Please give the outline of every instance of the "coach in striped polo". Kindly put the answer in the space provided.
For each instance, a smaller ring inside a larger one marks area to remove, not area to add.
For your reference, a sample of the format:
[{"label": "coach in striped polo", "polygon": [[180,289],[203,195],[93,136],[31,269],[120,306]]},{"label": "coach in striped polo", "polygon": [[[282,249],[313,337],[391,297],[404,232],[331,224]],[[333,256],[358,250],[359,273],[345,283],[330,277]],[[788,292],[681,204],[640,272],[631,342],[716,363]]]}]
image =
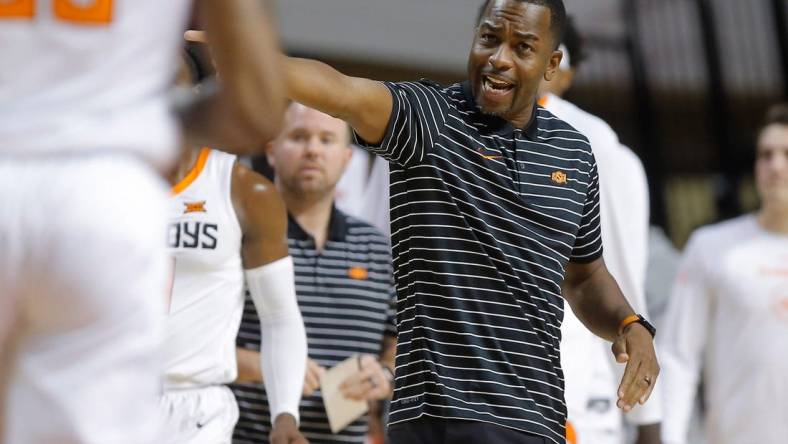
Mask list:
[{"label": "coach in striped polo", "polygon": [[[288,248],[295,264],[296,294],[306,328],[309,356],[302,400],[299,407],[301,431],[311,444],[364,443],[368,425],[365,416],[335,434],[331,432],[319,385],[319,376],[329,368],[353,356],[359,356],[358,370],[344,381],[342,389],[347,398],[373,402],[390,397],[392,389],[395,337],[391,255],[388,240],[372,226],[345,214],[336,208],[334,198],[336,185],[352,156],[347,123],[294,102],[287,110],[283,132],[268,146],[268,160],[276,174],[276,184],[288,210]],[[232,386],[240,412],[233,439],[236,444],[267,443],[271,420],[269,405],[270,393],[265,393],[260,383],[266,376],[261,374],[259,362],[260,326],[252,300],[247,300],[238,339],[238,375],[240,383]]]},{"label": "coach in striped polo", "polygon": [[563,56],[557,49],[567,17],[561,0],[489,0],[475,31],[468,64],[468,81],[446,87],[427,81],[386,83],[344,76],[321,62],[299,59],[284,59],[289,97],[350,122],[362,146],[391,161],[391,226],[397,299],[398,338],[395,387],[388,432],[393,444],[493,442],[562,443],[565,438],[566,411],[559,354],[560,330],[566,299],[589,330],[610,341],[619,362],[628,362],[616,404],[626,411],[645,401],[653,388],[659,371],[654,351],[650,325],[632,311],[602,260],[597,167],[589,143],[581,133],[535,104],[540,80],[552,78]]}]

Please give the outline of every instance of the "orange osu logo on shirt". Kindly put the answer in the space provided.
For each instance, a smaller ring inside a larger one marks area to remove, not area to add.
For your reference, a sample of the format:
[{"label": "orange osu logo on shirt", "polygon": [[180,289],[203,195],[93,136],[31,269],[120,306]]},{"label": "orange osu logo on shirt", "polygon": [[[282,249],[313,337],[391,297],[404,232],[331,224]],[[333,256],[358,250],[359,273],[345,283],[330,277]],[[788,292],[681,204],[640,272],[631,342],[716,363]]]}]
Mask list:
[{"label": "orange osu logo on shirt", "polygon": [[196,213],[198,212],[207,213],[207,211],[205,208],[206,201],[200,201],[196,202],[184,202],[185,209],[183,214]]},{"label": "orange osu logo on shirt", "polygon": [[361,267],[352,267],[348,269],[348,275],[351,279],[360,280],[366,280],[368,277],[368,269]]},{"label": "orange osu logo on shirt", "polygon": [[556,171],[551,174],[551,179],[554,183],[558,184],[563,185],[567,184],[567,174],[562,171]]}]

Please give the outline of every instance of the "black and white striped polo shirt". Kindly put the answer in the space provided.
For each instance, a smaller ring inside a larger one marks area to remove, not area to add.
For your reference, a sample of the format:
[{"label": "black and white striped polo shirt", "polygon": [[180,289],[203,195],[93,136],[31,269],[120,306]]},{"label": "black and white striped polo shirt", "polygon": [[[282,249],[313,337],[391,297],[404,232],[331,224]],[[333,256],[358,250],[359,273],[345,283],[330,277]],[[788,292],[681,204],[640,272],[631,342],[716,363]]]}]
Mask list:
[{"label": "black and white striped polo shirt", "polygon": [[601,256],[598,175],[590,144],[582,134],[541,107],[535,108],[533,121],[524,129],[515,128],[501,118],[482,114],[476,106],[468,83],[444,87],[428,81],[386,84],[393,96],[393,111],[385,137],[378,146],[360,145],[391,160],[390,193],[392,244],[397,295],[398,350],[396,360],[396,389],[390,419],[391,425],[423,416],[483,421],[536,434],[563,444],[566,409],[563,397],[564,382],[559,357],[560,328],[564,306],[560,287],[568,261],[589,262]]},{"label": "black and white striped polo shirt", "polygon": [[[394,298],[389,241],[373,227],[334,208],[331,216],[329,236],[323,250],[318,253],[313,239],[290,216],[288,230],[289,251],[294,260],[296,293],[306,328],[309,357],[328,369],[355,354],[380,354],[384,335],[395,335],[394,316]],[[270,412],[265,392],[261,385],[244,383],[231,386],[239,405],[240,415],[233,437],[233,443],[267,443],[270,430]],[[367,417],[361,418],[336,435],[331,434],[321,394],[318,390],[311,396],[303,398],[300,405],[300,430],[311,443],[363,443],[367,430]],[[258,317],[251,298],[247,294],[242,321],[237,340],[238,347],[260,350],[260,330]]]}]

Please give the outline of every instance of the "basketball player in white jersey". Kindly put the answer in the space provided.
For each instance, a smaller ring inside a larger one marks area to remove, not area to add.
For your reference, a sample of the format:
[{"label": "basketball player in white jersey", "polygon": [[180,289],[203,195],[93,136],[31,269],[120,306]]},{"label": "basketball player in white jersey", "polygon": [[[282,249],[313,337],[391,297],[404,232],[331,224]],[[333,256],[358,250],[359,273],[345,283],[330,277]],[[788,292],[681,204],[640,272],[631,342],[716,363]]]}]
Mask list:
[{"label": "basketball player in white jersey", "polygon": [[[183,29],[191,4],[190,0],[0,0],[0,234],[0,383],[0,442],[12,444],[63,443],[157,444],[162,366],[160,352],[164,322],[167,258],[161,235],[165,227],[166,189],[155,169],[166,169],[177,155],[178,129],[167,98]],[[227,84],[213,100],[227,110],[214,126],[196,126],[204,137],[214,128],[256,139],[273,129],[254,121],[275,122],[283,104],[277,99],[278,77],[263,68],[275,46],[265,24],[265,14],[259,2],[249,0],[201,1],[203,25],[212,33],[220,70]],[[269,109],[272,119],[259,119]]]},{"label": "basketball player in white jersey", "polygon": [[186,152],[172,181],[168,242],[174,261],[174,275],[166,333],[165,393],[162,404],[167,429],[161,443],[230,444],[239,409],[232,393],[225,385],[236,380],[235,340],[239,328],[244,302],[244,281],[248,287],[260,315],[263,338],[260,366],[274,378],[265,380],[266,389],[273,391],[276,405],[272,407],[273,428],[270,441],[277,444],[306,442],[298,432],[296,423],[306,364],[306,333],[296,299],[293,277],[293,263],[288,252],[286,238],[287,217],[284,206],[274,186],[268,180],[238,163],[235,156],[206,148]]}]

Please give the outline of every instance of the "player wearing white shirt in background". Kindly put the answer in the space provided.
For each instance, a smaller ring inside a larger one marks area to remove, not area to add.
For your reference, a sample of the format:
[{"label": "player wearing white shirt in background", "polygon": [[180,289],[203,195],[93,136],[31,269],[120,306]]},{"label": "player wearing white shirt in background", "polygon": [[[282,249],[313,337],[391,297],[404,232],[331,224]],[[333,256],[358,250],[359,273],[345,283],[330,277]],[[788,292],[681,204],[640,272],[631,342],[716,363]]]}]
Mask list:
[{"label": "player wearing white shirt in background", "polygon": [[365,202],[364,198],[367,188],[370,173],[372,157],[367,152],[356,146],[351,145],[353,154],[344,172],[336,186],[334,200],[335,198],[335,205],[344,213],[360,218],[364,211]]},{"label": "player wearing white shirt in background", "polygon": [[[162,234],[165,228],[166,190],[156,171],[169,167],[177,154],[179,130],[167,100],[191,0],[8,0],[0,3],[0,238],[0,442],[12,444],[86,443],[139,444],[157,443],[162,366],[160,351],[164,323],[167,264]],[[276,45],[267,30],[262,5],[240,0],[199,2],[205,26],[216,36],[217,52],[234,51],[221,57],[220,69],[228,83],[220,93],[183,109],[192,118],[200,118],[201,103],[211,102],[220,112],[210,125],[199,125],[199,137],[233,134],[233,141],[262,139],[275,130],[281,107],[277,75],[258,67],[266,65]],[[240,76],[247,80],[245,89],[231,84]],[[255,108],[269,109],[272,115],[262,119]],[[254,119],[267,120],[266,125],[256,124]]]},{"label": "player wearing white shirt in background", "polygon": [[389,203],[389,168],[388,161],[378,156],[370,157],[368,153],[354,146],[353,156],[336,188],[336,205],[344,212],[371,224],[386,236],[390,236]]},{"label": "player wearing white shirt in background", "polygon": [[782,104],[772,108],[758,137],[755,167],[755,180],[762,208],[756,213],[699,229],[692,236],[686,248],[665,318],[660,339],[663,370],[661,386],[668,409],[665,414],[662,440],[667,444],[686,444],[691,412],[701,374],[703,378],[706,410],[705,421],[708,442],[716,444],[783,444],[788,438],[788,104]]},{"label": "player wearing white shirt in background", "polygon": [[296,429],[307,355],[306,333],[296,299],[293,277],[293,262],[288,252],[286,238],[287,217],[284,204],[272,183],[238,163],[235,156],[205,148],[185,151],[176,172],[170,179],[173,184],[168,235],[168,245],[175,265],[165,345],[165,392],[160,406],[165,419],[165,433],[159,443],[187,444],[230,444],[238,415],[238,407],[231,391],[226,385],[235,381],[238,373],[234,348],[243,310],[245,283],[257,309],[263,334],[260,358],[256,363],[270,376],[264,380],[272,408],[271,421],[273,425],[270,441],[275,444],[306,442]]},{"label": "player wearing white shirt in background", "polygon": [[[176,167],[168,178],[172,186],[167,241],[173,267],[165,341],[165,380],[160,409],[164,419],[164,432],[158,444],[230,444],[238,415],[236,400],[226,384],[234,382],[238,374],[235,346],[245,299],[244,288],[248,289],[259,315],[260,327],[264,333],[256,365],[273,375],[264,382],[271,395],[272,408],[270,441],[274,444],[306,443],[297,428],[298,409],[306,363],[306,334],[295,296],[293,265],[286,243],[287,216],[284,204],[272,183],[237,161],[237,156],[208,148],[190,148],[184,150]],[[198,82],[202,60],[185,51],[177,86],[189,89]]]},{"label": "player wearing white shirt in background", "polygon": [[[644,169],[640,160],[629,148],[622,146],[615,132],[601,119],[584,111],[561,97],[571,86],[575,71],[582,58],[581,38],[570,21],[561,50],[565,54],[556,76],[549,82],[544,81],[540,90],[542,106],[574,127],[588,138],[597,161],[600,176],[603,255],[605,263],[634,310],[648,319],[645,297],[645,285],[648,250],[649,206],[648,185]],[[579,444],[621,444],[625,441],[622,414],[616,407],[617,391],[623,366],[617,364],[610,350],[610,344],[590,333],[570,310],[566,310],[562,326],[561,361],[565,377],[568,418]],[[656,390],[647,404],[637,406],[625,415],[628,422],[638,426],[637,444],[659,443],[659,423],[661,419],[661,400]]]}]

